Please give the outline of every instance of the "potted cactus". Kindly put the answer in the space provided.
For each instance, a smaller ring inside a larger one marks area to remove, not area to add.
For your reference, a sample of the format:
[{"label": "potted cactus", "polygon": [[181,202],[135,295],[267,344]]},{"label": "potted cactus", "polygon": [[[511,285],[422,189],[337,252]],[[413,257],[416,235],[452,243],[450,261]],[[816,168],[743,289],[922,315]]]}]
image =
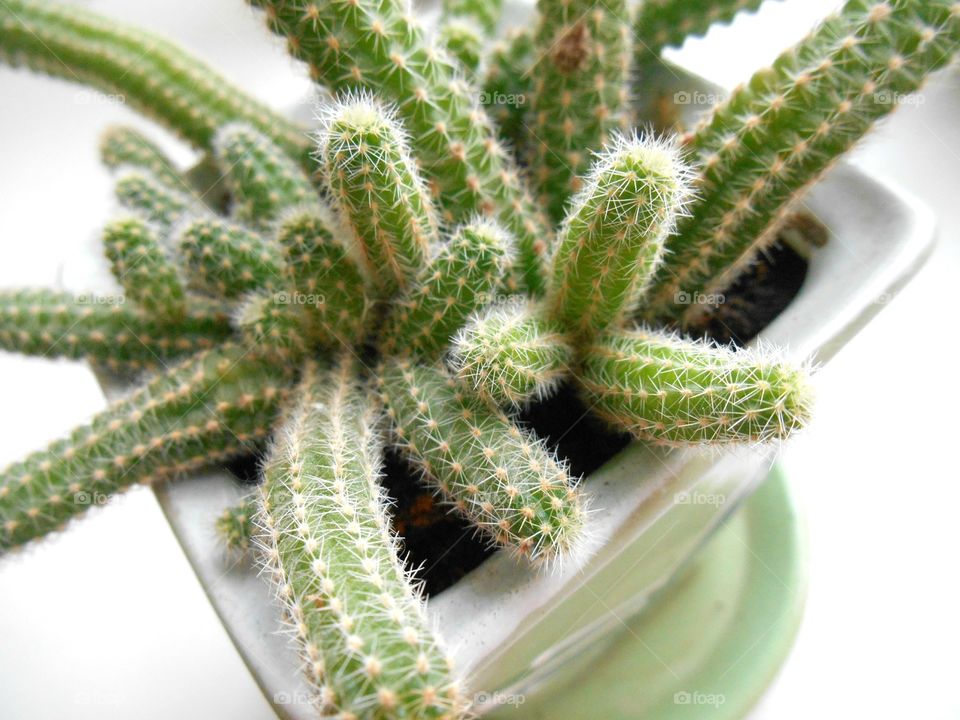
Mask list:
[{"label": "potted cactus", "polygon": [[[260,680],[271,688],[295,688],[285,649],[270,639],[281,617],[295,639],[306,702],[281,711],[351,717],[459,717],[469,712],[470,692],[502,688],[530,674],[530,659],[597,635],[604,615],[580,611],[579,594],[614,577],[628,579],[609,596],[607,609],[641,606],[757,481],[765,457],[811,417],[808,358],[824,358],[867,315],[862,298],[849,296],[818,318],[816,288],[837,290],[838,276],[817,275],[762,336],[791,342],[791,353],[717,343],[714,324],[732,322],[723,294],[758,281],[749,271],[783,234],[796,199],[905,95],[950,60],[960,38],[960,11],[946,0],[849,0],[837,13],[694,125],[652,133],[631,99],[631,72],[640,70],[635,93],[650,93],[661,48],[755,3],[665,1],[641,5],[539,1],[536,20],[493,45],[500,3],[447,0],[433,34],[423,31],[405,1],[255,0],[269,26],[334,98],[323,102],[312,129],[256,103],[199,62],[160,39],[78,9],[31,0],[9,0],[0,7],[0,59],[116,93],[199,150],[204,160],[183,173],[146,137],[123,127],[105,133],[102,149],[123,211],[103,229],[103,247],[125,303],[41,290],[11,290],[0,294],[0,348],[89,360],[115,383],[132,370],[147,375],[83,427],[0,472],[0,553],[52,532],[91,505],[91,498],[152,481],[201,579],[218,559],[206,540],[211,508],[235,497],[217,522],[225,546],[250,550],[271,580],[279,609],[244,576],[213,601],[245,648]],[[397,486],[421,482],[498,553],[426,604],[393,522],[382,469],[386,445],[397,450],[408,467]],[[557,396],[634,444],[583,481],[529,418]],[[917,259],[917,249],[878,242],[886,261],[858,267],[862,291],[885,289],[906,275],[888,264]],[[199,472],[260,452],[261,480],[252,494]],[[887,204],[885,189],[847,170],[828,180],[853,203]],[[652,523],[668,514],[677,517],[668,550],[638,571],[636,560]],[[722,490],[717,504],[684,506],[683,495],[705,483]],[[749,457],[701,451],[736,445],[762,449]],[[831,217],[833,235],[865,229]],[[738,312],[763,313],[762,301]]]}]

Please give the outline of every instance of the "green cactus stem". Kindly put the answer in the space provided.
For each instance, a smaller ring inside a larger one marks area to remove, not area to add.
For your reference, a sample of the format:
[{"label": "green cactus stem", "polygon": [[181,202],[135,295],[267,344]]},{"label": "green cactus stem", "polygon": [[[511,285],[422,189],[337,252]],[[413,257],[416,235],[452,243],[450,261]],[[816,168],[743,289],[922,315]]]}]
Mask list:
[{"label": "green cactus stem", "polygon": [[433,360],[446,348],[452,336],[472,312],[488,302],[509,262],[510,240],[493,221],[479,218],[473,223],[460,227],[428,266],[422,271],[410,292],[396,301],[383,332],[385,353],[410,353]]},{"label": "green cactus stem", "polygon": [[541,309],[528,302],[512,300],[490,305],[474,315],[455,337],[451,353],[452,364],[461,380],[486,400],[499,406],[520,407],[549,396],[563,378],[567,376],[575,354],[559,325],[544,319]]},{"label": "green cactus stem", "polygon": [[694,325],[710,306],[686,300],[712,296],[725,289],[777,235],[779,224],[806,189],[881,118],[897,107],[902,97],[918,89],[926,75],[949,62],[960,45],[960,14],[955,3],[944,0],[849,0],[840,12],[738,90],[693,132],[687,142],[703,169],[697,182],[698,198],[667,244],[668,259],[658,271],[644,318],[652,322]]},{"label": "green cactus stem", "polygon": [[259,228],[268,228],[287,208],[320,201],[309,178],[293,158],[287,156],[282,149],[267,136],[246,123],[230,123],[217,131],[214,140],[214,153],[231,194],[233,217]]},{"label": "green cactus stem", "polygon": [[486,56],[486,71],[483,82],[482,103],[495,122],[501,139],[511,147],[515,156],[526,157],[528,153],[528,131],[525,124],[532,93],[532,78],[530,73],[534,60],[533,33],[528,27],[508,29],[504,39],[493,44]]},{"label": "green cactus stem", "polygon": [[355,4],[316,3],[311,0],[248,0],[251,4],[263,8],[271,30],[286,37],[291,54],[309,64],[311,76],[336,91],[362,86],[398,108],[399,115],[412,137],[413,150],[429,182],[436,191],[446,222],[464,221],[478,211],[496,216],[516,240],[518,248],[517,282],[535,294],[543,291],[542,257],[550,242],[545,220],[527,192],[513,163],[495,137],[495,130],[479,104],[479,92],[458,78],[457,63],[427,42],[405,0],[359,0]]},{"label": "green cactus stem", "polygon": [[429,622],[418,589],[399,557],[398,541],[391,528],[384,491],[379,484],[381,446],[374,428],[375,407],[356,383],[351,364],[344,362],[331,371],[309,366],[297,394],[299,402],[290,414],[266,465],[257,524],[266,567],[272,574],[289,623],[295,632],[306,673],[321,715],[348,718],[459,718],[466,704],[449,659]]},{"label": "green cactus stem", "polygon": [[562,220],[568,199],[579,190],[591,161],[590,150],[605,146],[615,130],[626,130],[627,84],[630,60],[628,12],[626,0],[609,0],[601,4],[586,0],[538,0],[539,20],[534,37],[534,53],[538,60],[533,69],[532,106],[530,138],[531,171],[541,202],[555,222]]},{"label": "green cactus stem", "polygon": [[309,208],[290,212],[280,223],[277,233],[277,242],[284,256],[288,291],[274,294],[278,301],[286,304],[305,305],[312,309],[311,331],[318,341],[325,345],[352,345],[361,339],[369,307],[364,279],[359,270],[342,245],[334,237],[332,229],[338,227],[332,215],[321,204]]},{"label": "green cactus stem", "polygon": [[233,331],[224,315],[201,306],[191,307],[189,313],[173,322],[163,322],[141,309],[125,302],[124,296],[101,296],[41,290],[0,291],[0,349],[52,358],[89,359],[114,370],[131,370],[158,365],[164,361],[211,347],[229,337]]},{"label": "green cactus stem", "polygon": [[472,79],[479,68],[485,38],[482,29],[475,23],[466,18],[454,16],[442,19],[437,31],[438,42],[461,65],[465,76]]},{"label": "green cactus stem", "polygon": [[228,299],[235,299],[249,292],[272,287],[282,281],[283,267],[279,250],[256,233],[246,228],[218,218],[211,217],[189,220],[175,235],[174,244],[192,285],[198,288],[221,296]]},{"label": "green cactus stem", "polygon": [[0,62],[27,67],[65,80],[87,84],[113,96],[163,125],[200,149],[211,150],[213,135],[218,128],[232,121],[245,121],[267,134],[293,156],[298,157],[309,167],[309,144],[302,129],[243,93],[221,76],[174,45],[150,33],[124,26],[81,8],[36,0],[5,0],[0,6]]},{"label": "green cactus stem", "polygon": [[248,346],[253,347],[274,359],[287,362],[299,359],[307,350],[311,335],[309,310],[302,305],[283,302],[287,296],[283,293],[267,293],[251,296],[240,306],[235,319],[235,324],[242,334]]},{"label": "green cactus stem", "polygon": [[442,0],[438,32],[440,44],[458,60],[471,78],[479,66],[484,43],[493,35],[502,10],[502,0]]},{"label": "green cactus stem", "polygon": [[134,484],[157,481],[252,451],[257,443],[266,437],[288,380],[285,372],[237,346],[225,345],[186,360],[115,403],[69,435],[0,472],[0,553],[49,533],[70,519]]},{"label": "green cactus stem", "polygon": [[408,148],[405,136],[394,114],[367,95],[348,96],[327,111],[319,140],[321,164],[331,192],[352,229],[362,265],[385,296],[409,286],[426,261],[437,234],[437,224],[432,201]]},{"label": "green cactus stem", "polygon": [[159,147],[135,129],[123,126],[112,126],[102,134],[100,144],[100,157],[105,166],[114,170],[124,167],[131,167],[146,171],[160,182],[170,187],[189,191],[189,187],[173,163]]},{"label": "green cactus stem", "polygon": [[177,321],[186,314],[187,306],[186,291],[175,266],[160,243],[157,233],[142,219],[135,217],[122,217],[109,222],[103,232],[103,245],[113,273],[123,288],[126,298],[134,301],[148,313],[158,318]]},{"label": "green cactus stem", "polygon": [[646,137],[618,137],[607,151],[596,161],[584,188],[574,199],[560,233],[553,259],[546,306],[547,315],[577,337],[584,338],[621,323],[637,305],[661,257],[665,240],[673,228],[677,214],[682,213],[689,193],[689,172],[672,141]]},{"label": "green cactus stem", "polygon": [[376,374],[376,380],[397,443],[411,462],[422,470],[426,479],[440,491],[443,497],[498,545],[537,564],[548,561],[569,551],[580,538],[584,519],[580,495],[564,464],[537,439],[512,423],[508,417],[468,391],[439,367],[411,364],[405,361],[388,361]]},{"label": "green cactus stem", "polygon": [[237,504],[225,510],[216,520],[215,527],[218,536],[228,551],[241,555],[246,555],[249,551],[254,531],[254,518],[258,508],[257,495],[251,495],[244,498]]},{"label": "green cactus stem", "polygon": [[748,349],[735,351],[701,341],[685,340],[674,334],[640,329],[601,337],[585,350],[577,378],[595,412],[615,427],[646,441],[673,446],[762,442],[783,439],[806,424],[811,415],[812,396],[805,371],[778,360],[770,353]]},{"label": "green cactus stem", "polygon": [[147,171],[137,168],[123,168],[118,173],[114,191],[118,202],[122,208],[131,212],[141,214],[160,229],[164,234],[186,214],[205,214],[209,211],[202,201],[194,195],[183,192],[177,188],[183,187],[183,183],[177,186],[172,186],[155,178]]},{"label": "green cactus stem", "polygon": [[634,52],[638,65],[659,60],[660,54],[665,47],[682,45],[687,38],[704,35],[712,25],[728,23],[741,11],[753,12],[758,9],[763,0],[644,0],[634,14],[633,27]]}]

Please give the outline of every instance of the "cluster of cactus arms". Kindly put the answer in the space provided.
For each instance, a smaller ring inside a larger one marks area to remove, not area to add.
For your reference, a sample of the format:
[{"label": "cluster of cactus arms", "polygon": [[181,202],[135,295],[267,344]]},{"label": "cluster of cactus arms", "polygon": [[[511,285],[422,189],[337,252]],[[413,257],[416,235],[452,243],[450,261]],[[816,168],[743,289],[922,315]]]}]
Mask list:
[{"label": "cluster of cactus arms", "polygon": [[212,201],[210,187],[176,166],[152,140],[127,127],[105,133],[100,155],[116,179],[117,214],[102,230],[103,249],[120,290],[86,293],[25,289],[0,292],[0,349],[89,361],[112,372],[138,371],[142,382],[72,434],[0,471],[0,554],[38,538],[133,483],[165,480],[269,446],[260,489],[216,521],[226,548],[255,551],[272,578],[321,714],[355,718],[461,717],[468,712],[464,691],[399,551],[380,477],[383,447],[392,443],[441,499],[521,563],[548,565],[577,547],[585,530],[589,483],[571,476],[566,460],[515,416],[568,382],[599,417],[642,442],[677,447],[780,441],[806,424],[812,405],[807,373],[766,349],[734,349],[683,336],[711,307],[680,300],[726,288],[773,239],[792,201],[931,72],[948,63],[960,43],[960,10],[953,0],[852,0],[682,137],[657,137],[639,130],[628,99],[632,67],[757,1],[648,0],[631,18],[623,1],[601,4],[539,0],[535,23],[495,42],[501,4],[495,0],[445,0],[437,33],[421,29],[407,0],[249,0],[334,99],[323,101],[317,128],[300,127],[250,98],[168,42],[78,9],[34,0],[0,2],[0,60],[115,93],[198,149],[229,191],[227,204]]}]

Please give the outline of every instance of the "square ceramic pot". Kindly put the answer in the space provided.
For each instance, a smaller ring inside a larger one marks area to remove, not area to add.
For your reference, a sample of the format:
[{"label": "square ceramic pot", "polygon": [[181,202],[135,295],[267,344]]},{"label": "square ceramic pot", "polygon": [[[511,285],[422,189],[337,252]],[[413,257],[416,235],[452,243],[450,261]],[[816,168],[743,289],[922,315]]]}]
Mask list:
[{"label": "square ceramic pot", "polygon": [[[589,517],[590,550],[569,558],[553,572],[538,574],[502,553],[495,554],[453,586],[429,599],[428,610],[453,650],[470,688],[492,700],[478,704],[480,714],[490,710],[498,699],[531,694],[555,673],[583,664],[611,638],[623,619],[643,609],[766,475],[776,449],[746,449],[729,454],[692,451],[663,451],[634,443],[583,481],[594,512]],[[852,337],[915,272],[931,250],[935,224],[929,212],[914,200],[847,164],[840,164],[811,191],[804,204],[829,230],[829,243],[812,253],[806,281],[796,299],[760,334],[760,340],[785,348],[790,358],[824,363]],[[229,561],[214,530],[214,519],[247,491],[225,472],[211,472],[154,488],[170,524],[221,621],[262,690],[283,719],[315,717],[307,689],[300,677],[296,652],[279,630],[279,609],[267,584],[248,564]],[[663,76],[661,93],[717,90],[692,77],[672,71]]]}]

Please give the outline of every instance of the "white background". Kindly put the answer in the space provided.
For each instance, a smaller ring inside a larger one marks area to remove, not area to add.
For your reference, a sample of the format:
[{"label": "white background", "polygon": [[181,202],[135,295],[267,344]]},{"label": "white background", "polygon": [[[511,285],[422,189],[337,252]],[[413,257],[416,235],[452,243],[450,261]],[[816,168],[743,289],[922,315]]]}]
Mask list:
[{"label": "white background", "polygon": [[[856,152],[857,163],[892,178],[931,205],[939,215],[943,238],[932,260],[913,283],[817,377],[819,404],[814,427],[787,448],[785,463],[805,507],[811,545],[811,587],[807,613],[795,649],[777,681],[752,715],[759,720],[827,716],[960,718],[960,696],[956,689],[960,632],[957,551],[960,547],[960,476],[952,459],[957,436],[956,323],[960,274],[960,78],[956,69],[943,73]],[[268,718],[273,717],[217,622],[150,493],[139,487],[56,537],[0,561],[0,716],[9,720],[83,718]],[[109,179],[96,160],[97,135],[108,122],[132,122],[151,129],[123,107],[76,87],[0,67],[0,287],[71,284],[111,206]],[[84,4],[173,38],[264,100],[282,108],[307,93],[308,82],[240,0],[97,1]],[[30,359],[0,353],[0,466],[58,436],[104,405],[90,371],[78,364]],[[836,3],[829,0],[786,0],[690,44],[673,57],[696,72],[730,86],[794,41]],[[171,143],[181,161],[191,155]]]}]

